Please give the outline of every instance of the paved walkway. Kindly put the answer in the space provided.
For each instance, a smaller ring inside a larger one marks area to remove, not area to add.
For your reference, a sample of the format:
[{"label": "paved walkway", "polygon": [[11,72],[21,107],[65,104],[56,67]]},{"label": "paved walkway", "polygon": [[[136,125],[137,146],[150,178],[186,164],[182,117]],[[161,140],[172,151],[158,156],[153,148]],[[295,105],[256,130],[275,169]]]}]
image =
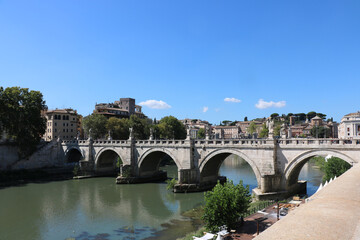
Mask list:
[{"label": "paved walkway", "polygon": [[317,240],[321,239],[332,240],[351,240],[360,239],[360,164],[358,164],[317,193],[313,195],[308,203],[302,205],[296,209],[267,229],[254,239],[258,240],[281,240],[306,239]]}]

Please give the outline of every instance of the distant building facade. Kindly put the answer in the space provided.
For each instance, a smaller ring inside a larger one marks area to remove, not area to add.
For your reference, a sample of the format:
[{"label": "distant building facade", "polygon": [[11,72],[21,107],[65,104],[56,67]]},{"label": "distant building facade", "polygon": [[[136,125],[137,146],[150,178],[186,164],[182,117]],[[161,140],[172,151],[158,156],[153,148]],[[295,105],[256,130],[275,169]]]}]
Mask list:
[{"label": "distant building facade", "polygon": [[346,139],[360,139],[360,111],[359,111],[355,113],[351,113],[346,115],[341,119],[341,123],[339,125],[338,132],[339,138]]},{"label": "distant building facade", "polygon": [[240,127],[236,126],[214,126],[213,129],[213,133],[216,139],[233,139],[240,138],[241,132]]},{"label": "distant building facade", "polygon": [[131,98],[120,98],[120,100],[113,103],[100,103],[95,105],[94,115],[95,114],[99,114],[103,115],[108,118],[112,117],[121,118],[130,118],[131,115],[135,115],[139,117],[140,118],[146,118],[146,117],[142,112],[142,107],[138,105],[135,104],[135,99]]},{"label": "distant building facade", "polygon": [[187,119],[180,120],[185,126],[185,127],[190,129],[190,136],[192,139],[196,139],[198,136],[198,132],[201,128],[210,130],[212,126],[208,121],[201,120],[199,119],[191,119],[185,118]]},{"label": "distant building facade", "polygon": [[47,121],[46,126],[46,131],[42,138],[46,141],[50,141],[55,140],[59,138],[63,140],[68,140],[75,139],[81,131],[81,124],[79,120],[79,116],[76,110],[70,109],[57,109],[53,110],[49,110],[42,112]]},{"label": "distant building facade", "polygon": [[290,137],[310,137],[311,135],[311,130],[315,127],[323,127],[327,129],[328,129],[329,134],[330,135],[325,137],[336,138],[338,137],[338,132],[337,128],[338,124],[334,122],[328,121],[330,122],[323,121],[322,117],[316,116],[312,118],[310,122],[307,119],[306,121],[302,123],[294,124],[294,121],[290,121],[290,127],[289,125],[291,136],[287,136]]}]

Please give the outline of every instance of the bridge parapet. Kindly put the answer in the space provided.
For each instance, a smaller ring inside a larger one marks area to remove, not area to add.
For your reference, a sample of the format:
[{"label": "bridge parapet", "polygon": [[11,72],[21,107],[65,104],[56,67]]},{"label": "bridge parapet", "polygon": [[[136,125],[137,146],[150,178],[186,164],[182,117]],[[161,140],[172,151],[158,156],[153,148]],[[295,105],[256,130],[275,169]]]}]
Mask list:
[{"label": "bridge parapet", "polygon": [[344,148],[348,147],[353,148],[360,148],[360,142],[357,140],[349,140],[334,138],[312,138],[302,139],[296,138],[293,138],[289,139],[278,139],[277,141],[279,145],[279,146],[290,145],[303,146],[310,147],[314,146],[315,147],[329,147],[334,148],[339,147]]},{"label": "bridge parapet", "polygon": [[250,146],[257,146],[261,145],[272,146],[274,145],[274,140],[272,139],[233,139],[229,140],[221,139],[214,139],[210,140],[194,140],[195,145],[199,145],[216,146],[222,145],[226,146],[230,145],[241,146],[239,145]]},{"label": "bridge parapet", "polygon": [[159,146],[166,145],[164,146],[175,145],[189,145],[190,143],[190,141],[188,140],[136,140],[135,143],[138,146],[144,145],[149,146],[147,145],[155,146]]}]

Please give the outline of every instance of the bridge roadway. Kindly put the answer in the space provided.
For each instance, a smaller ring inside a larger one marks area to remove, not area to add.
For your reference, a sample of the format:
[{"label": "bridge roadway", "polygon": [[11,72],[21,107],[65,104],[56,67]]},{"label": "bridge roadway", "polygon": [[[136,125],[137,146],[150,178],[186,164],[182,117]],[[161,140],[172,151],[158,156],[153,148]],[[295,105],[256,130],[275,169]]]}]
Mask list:
[{"label": "bridge roadway", "polygon": [[121,162],[119,182],[142,182],[151,181],[159,176],[159,165],[162,158],[167,155],[174,161],[178,168],[178,183],[174,191],[201,191],[214,185],[218,179],[219,168],[226,157],[233,153],[249,163],[256,176],[258,187],[252,191],[259,199],[274,198],[299,191],[304,186],[298,182],[299,173],[304,164],[313,156],[330,156],[338,157],[353,165],[360,162],[360,145],[358,141],[335,139],[309,139],[293,138],[291,139],[240,139],[222,140],[218,139],[204,140],[137,140],[133,139],[125,140],[87,140],[65,141],[60,142],[64,163],[79,160],[82,171],[96,175],[114,173],[117,159],[121,158]]}]

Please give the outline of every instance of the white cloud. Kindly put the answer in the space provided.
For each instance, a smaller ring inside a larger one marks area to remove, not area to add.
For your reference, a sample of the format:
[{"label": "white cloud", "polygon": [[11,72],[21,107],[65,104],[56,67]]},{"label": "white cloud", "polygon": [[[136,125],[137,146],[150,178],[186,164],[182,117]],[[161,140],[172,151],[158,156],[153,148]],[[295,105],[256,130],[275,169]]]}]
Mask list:
[{"label": "white cloud", "polygon": [[262,99],[259,99],[258,103],[254,105],[257,107],[255,108],[264,109],[273,107],[277,108],[281,108],[286,106],[286,101],[282,101],[276,102],[271,101],[267,102]]},{"label": "white cloud", "polygon": [[241,101],[241,100],[234,98],[225,98],[224,101],[227,102],[240,103]]},{"label": "white cloud", "polygon": [[171,106],[165,102],[160,100],[161,101],[155,100],[147,100],[143,102],[138,103],[140,104],[139,105],[148,107],[152,109],[166,109],[171,108]]},{"label": "white cloud", "polygon": [[220,108],[216,108],[215,111],[215,112],[219,112],[221,109]]},{"label": "white cloud", "polygon": [[204,113],[208,111],[209,108],[206,106],[204,108],[203,106],[203,111]]}]

